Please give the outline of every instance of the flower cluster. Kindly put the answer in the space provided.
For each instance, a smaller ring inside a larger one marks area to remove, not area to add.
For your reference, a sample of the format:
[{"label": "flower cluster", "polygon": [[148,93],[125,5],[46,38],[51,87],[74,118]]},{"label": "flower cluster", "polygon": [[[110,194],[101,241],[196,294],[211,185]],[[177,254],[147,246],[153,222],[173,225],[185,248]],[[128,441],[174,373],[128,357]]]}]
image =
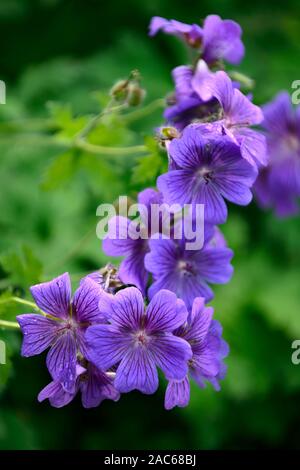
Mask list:
[{"label": "flower cluster", "polygon": [[258,201],[262,207],[269,208],[274,208],[278,216],[284,217],[299,213],[298,200],[300,196],[300,106],[293,110],[290,97],[287,92],[281,92],[272,102],[264,106],[263,110],[264,114],[263,126],[266,131],[267,139],[268,152],[270,160],[268,167],[261,170],[255,186],[255,191]]},{"label": "flower cluster", "polygon": [[[203,386],[203,380],[209,380],[218,388],[218,380],[223,377],[225,368],[222,360],[227,355],[227,345],[221,337],[222,332],[219,324],[212,319],[213,309],[204,307],[204,299],[196,297],[190,316],[183,301],[178,299],[173,292],[162,289],[152,299],[146,308],[142,292],[137,287],[126,287],[115,292],[110,282],[106,290],[95,280],[97,273],[93,273],[82,280],[73,297],[71,297],[70,276],[66,273],[51,281],[33,286],[30,291],[41,313],[19,315],[17,318],[24,336],[21,354],[26,357],[37,355],[48,349],[46,364],[53,380],[38,394],[39,402],[49,398],[51,405],[57,408],[68,405],[80,390],[82,403],[85,408],[97,407],[104,399],[118,400],[121,394],[137,389],[146,394],[154,393],[158,387],[157,366],[162,370],[169,384],[167,388],[165,405],[167,409],[189,403],[188,374],[195,378],[199,386]],[[184,396],[181,394],[184,383]]]},{"label": "flower cluster", "polygon": [[[165,409],[187,405],[189,401],[191,377],[201,388],[209,381],[217,391],[220,387],[218,382],[225,377],[226,369],[224,359],[228,353],[228,346],[222,338],[222,327],[213,317],[213,308],[205,305],[213,298],[212,284],[228,283],[233,273],[231,261],[233,255],[217,225],[225,223],[228,216],[227,202],[242,205],[248,205],[252,198],[252,189],[260,169],[267,164],[265,138],[259,130],[252,128],[263,121],[262,110],[240,91],[240,83],[234,82],[224,70],[224,61],[237,65],[245,54],[238,23],[212,15],[206,18],[202,27],[156,17],[151,20],[150,36],[160,31],[178,36],[197,54],[193,65],[176,67],[173,72],[175,92],[168,102],[164,115],[166,122],[159,132],[166,137],[161,142],[167,151],[169,165],[167,173],[160,175],[157,180],[157,189],[148,188],[138,194],[139,219],[134,221],[120,215],[110,220],[107,238],[103,242],[103,250],[107,256],[124,256],[118,271],[111,266],[85,277],[72,298],[69,275],[65,274],[50,282],[31,287],[31,292],[41,313],[19,315],[18,320],[24,335],[22,354],[28,356],[39,354],[49,348],[46,364],[53,381],[39,394],[39,401],[48,398],[53,407],[65,406],[80,390],[84,407],[95,407],[105,398],[118,400],[119,395],[136,389],[146,394],[154,393],[158,387],[158,367],[168,382],[165,398]],[[164,232],[163,221],[166,213],[162,210],[156,232],[150,231],[152,206],[158,204],[171,206],[176,205],[181,212],[189,205],[192,226],[199,215],[196,209],[200,203],[204,208],[203,245],[194,250],[189,247],[182,226],[178,237],[176,211],[165,209],[174,223],[168,237]]]}]

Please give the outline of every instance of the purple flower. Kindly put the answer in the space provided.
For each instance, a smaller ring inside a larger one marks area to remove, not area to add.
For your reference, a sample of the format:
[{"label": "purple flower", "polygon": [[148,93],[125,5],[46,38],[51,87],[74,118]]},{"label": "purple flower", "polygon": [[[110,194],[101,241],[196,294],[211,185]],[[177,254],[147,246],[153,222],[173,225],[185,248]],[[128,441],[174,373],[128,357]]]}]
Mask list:
[{"label": "purple flower", "polygon": [[255,186],[255,190],[258,201],[262,207],[274,207],[277,215],[284,217],[299,213],[298,199],[300,195],[300,106],[294,110],[288,93],[283,92],[278,94],[274,101],[264,106],[263,110],[264,114],[264,118],[263,126],[266,130],[267,134],[267,142],[270,161],[268,167],[261,170]]},{"label": "purple flower", "polygon": [[175,337],[172,332],[186,321],[187,311],[182,301],[176,299],[176,295],[171,292],[163,290],[152,299],[145,312],[143,296],[139,290],[132,286],[118,292],[115,296],[104,294],[101,298],[99,305],[100,311],[105,314],[109,324],[92,326],[87,330],[86,337],[90,347],[89,358],[97,367],[105,371],[116,365],[116,375],[114,385],[121,392],[129,392],[136,389],[146,394],[151,394],[155,392],[158,386],[158,376],[156,367],[160,368],[168,379],[174,379],[181,380],[187,374],[187,362],[191,357],[191,348],[185,340]]},{"label": "purple flower", "polygon": [[230,263],[233,253],[230,249],[212,243],[212,239],[208,238],[205,241],[203,248],[199,250],[187,250],[185,240],[150,240],[150,251],[145,258],[145,265],[148,271],[153,274],[154,281],[148,292],[150,298],[152,298],[162,289],[167,289],[173,292],[184,301],[189,311],[193,304],[195,298],[200,296],[205,298],[208,303],[213,297],[213,293],[207,283],[223,284],[229,281],[233,273],[233,269]]},{"label": "purple flower", "polygon": [[[211,382],[216,391],[220,390],[219,380],[224,379],[226,372],[226,367],[222,360],[228,355],[229,349],[227,344],[222,338],[222,328],[218,321],[212,320],[213,312],[213,307],[205,307],[204,299],[199,297],[194,300],[191,314],[185,325],[174,331],[174,334],[186,340],[191,346],[193,355],[189,362],[189,376],[194,379],[198,386],[202,388],[205,386],[205,381]],[[169,381],[166,392],[165,399],[165,408],[170,409],[176,406],[183,407],[188,405],[190,397],[190,386],[188,374],[182,381]]]},{"label": "purple flower", "polygon": [[[151,204],[160,204],[161,198],[161,194],[150,188],[139,193],[138,198],[138,203],[140,208],[141,218],[141,222],[137,222],[121,216],[117,216],[110,219],[108,226],[109,226],[108,236],[103,241],[103,250],[107,256],[125,256],[125,258],[121,263],[119,269],[119,278],[125,284],[131,284],[136,286],[144,293],[148,279],[148,274],[144,266],[144,259],[145,255],[148,251],[148,245],[149,229],[151,225]],[[140,232],[141,237],[136,236]],[[140,206],[143,205],[146,211]]]},{"label": "purple flower", "polygon": [[172,71],[172,75],[175,85],[175,94],[168,101],[169,105],[164,112],[164,116],[168,123],[175,125],[180,131],[195,119],[202,119],[213,112],[215,107],[215,103],[211,102],[211,96],[206,99],[202,99],[197,91],[198,86],[201,89],[202,84],[213,74],[209,70],[206,63],[202,60],[199,60],[195,71],[192,67],[186,66],[181,66],[177,67]]},{"label": "purple flower", "polygon": [[222,114],[220,119],[214,123],[216,133],[225,134],[240,146],[242,157],[255,167],[267,164],[268,160],[266,150],[266,146],[265,137],[259,132],[250,128],[249,126],[261,124],[263,118],[263,114],[260,108],[254,104],[236,88],[226,73],[221,70],[197,86],[197,91],[202,99],[209,99],[213,96],[217,99],[222,109]]},{"label": "purple flower", "polygon": [[168,20],[161,17],[152,17],[149,28],[149,35],[152,36],[156,35],[160,30],[167,34],[174,35],[182,39],[192,47],[198,48],[201,44],[203,32],[201,27],[195,24],[191,25],[186,24],[175,20]]},{"label": "purple flower", "polygon": [[82,403],[84,408],[91,408],[99,406],[104,399],[110,399],[114,401],[118,400],[120,396],[119,392],[114,388],[112,380],[109,375],[102,372],[89,363],[85,368],[77,364],[76,369],[76,382],[74,391],[72,393],[65,391],[62,385],[59,381],[53,381],[46,386],[38,395],[39,402],[49,399],[50,403],[53,407],[60,408],[70,403],[80,390]]},{"label": "purple flower", "polygon": [[218,136],[210,138],[201,134],[200,130],[191,125],[185,129],[181,138],[172,140],[168,149],[171,158],[178,168],[160,176],[157,181],[157,185],[162,194],[166,203],[171,204],[177,203],[181,205],[188,204],[205,204],[205,221],[218,224],[225,222],[227,218],[227,209],[224,199],[240,205],[248,205],[253,197],[249,188],[253,185],[257,175],[257,170],[241,157],[240,149],[230,138]]},{"label": "purple flower", "polygon": [[70,278],[67,272],[51,281],[39,284],[31,287],[31,293],[38,307],[43,311],[45,315],[37,314],[28,314],[18,315],[17,320],[23,333],[22,356],[28,357],[37,355],[50,348],[46,360],[48,369],[54,380],[61,382],[64,390],[70,393],[74,392],[76,377],[77,352],[80,352],[84,357],[86,352],[84,336],[87,326],[103,321],[98,308],[99,299],[102,291],[96,283],[88,278],[76,291],[72,300]]},{"label": "purple flower", "polygon": [[203,29],[196,24],[190,25],[174,20],[169,20],[159,17],[153,17],[150,24],[150,36],[154,36],[161,30],[167,34],[174,35],[184,40],[190,46],[194,48],[201,49],[202,57],[208,64],[213,64],[220,60],[225,60],[230,63],[237,64],[241,61],[244,55],[244,46],[241,40],[242,31],[239,25],[235,22],[231,20],[222,20],[218,15],[210,15],[205,18]]},{"label": "purple flower", "polygon": [[231,20],[223,20],[217,15],[210,15],[205,18],[203,29],[203,52],[202,57],[209,65],[220,60],[224,60],[232,64],[239,64],[244,55],[244,46],[241,39],[242,30],[238,23]]}]

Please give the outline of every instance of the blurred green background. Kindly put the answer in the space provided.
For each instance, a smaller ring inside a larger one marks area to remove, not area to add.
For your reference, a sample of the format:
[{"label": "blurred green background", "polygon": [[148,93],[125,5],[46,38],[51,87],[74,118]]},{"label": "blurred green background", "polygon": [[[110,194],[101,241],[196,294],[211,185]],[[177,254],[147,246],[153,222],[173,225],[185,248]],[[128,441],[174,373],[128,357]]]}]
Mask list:
[{"label": "blurred green background", "polygon": [[[105,262],[100,241],[95,237],[96,207],[102,202],[112,202],[120,194],[134,195],[140,187],[154,184],[153,174],[134,156],[107,158],[101,156],[68,154],[46,136],[50,118],[70,136],[81,125],[80,116],[98,111],[103,95],[115,80],[127,76],[134,67],[141,71],[148,102],[161,97],[173,88],[170,76],[171,68],[187,61],[185,48],[175,39],[161,35],[151,40],[146,34],[150,17],[157,15],[193,23],[213,12],[238,21],[243,29],[247,55],[239,69],[256,80],[255,101],[261,105],[281,89],[290,89],[291,82],[300,78],[300,0],[277,2],[257,0],[204,0],[197,2],[186,0],[126,0],[0,0],[1,79],[7,84],[7,105],[0,105],[0,288],[4,298],[6,288],[12,285],[16,293],[27,295],[31,284],[69,270],[76,284],[81,273],[97,268]],[[193,386],[190,407],[166,412],[163,407],[164,383],[153,397],[137,393],[125,394],[118,403],[105,401],[98,409],[85,411],[77,400],[63,410],[52,409],[48,403],[38,404],[35,396],[49,381],[43,357],[24,359],[19,356],[21,334],[0,330],[0,336],[8,345],[8,364],[0,367],[0,449],[216,449],[300,447],[300,368],[291,363],[291,341],[300,338],[300,219],[279,220],[269,213],[262,213],[254,203],[246,208],[230,207],[230,218],[223,229],[234,252],[235,276],[230,284],[215,288],[216,316],[224,325],[224,335],[231,348],[228,364],[228,374],[219,394],[209,386],[203,391]],[[106,122],[95,142],[107,145],[139,144],[161,121],[161,109],[145,118],[137,120],[128,128],[118,119]],[[0,315],[10,319],[24,310],[11,305],[1,306]],[[68,102],[77,118],[71,118]]]}]

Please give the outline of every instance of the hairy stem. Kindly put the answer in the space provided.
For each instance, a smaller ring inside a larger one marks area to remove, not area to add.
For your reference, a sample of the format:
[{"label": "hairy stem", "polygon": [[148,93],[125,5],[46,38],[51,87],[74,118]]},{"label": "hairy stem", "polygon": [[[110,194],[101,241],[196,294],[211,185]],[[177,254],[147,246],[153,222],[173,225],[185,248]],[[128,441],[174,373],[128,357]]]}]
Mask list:
[{"label": "hairy stem", "polygon": [[0,320],[0,328],[11,329],[20,329],[20,327],[18,323],[17,322],[13,322],[4,320]]}]

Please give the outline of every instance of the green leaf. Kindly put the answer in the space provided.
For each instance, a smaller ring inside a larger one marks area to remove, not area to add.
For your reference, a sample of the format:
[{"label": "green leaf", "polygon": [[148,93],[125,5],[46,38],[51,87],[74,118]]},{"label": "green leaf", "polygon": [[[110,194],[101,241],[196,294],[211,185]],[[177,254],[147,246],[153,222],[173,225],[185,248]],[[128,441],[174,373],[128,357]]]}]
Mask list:
[{"label": "green leaf", "polygon": [[86,115],[77,117],[74,117],[72,111],[71,106],[57,103],[49,103],[48,106],[51,116],[53,120],[53,124],[57,127],[59,131],[56,135],[57,138],[71,138],[73,137],[84,128],[90,118],[90,117]]},{"label": "green leaf", "polygon": [[11,283],[14,285],[22,287],[26,289],[30,286],[36,283],[41,279],[42,271],[42,264],[27,245],[23,245],[21,249],[17,251],[12,251],[4,255],[0,256],[0,263],[3,269],[9,276]]},{"label": "green leaf", "polygon": [[147,137],[145,140],[145,144],[149,150],[150,154],[140,157],[138,157],[137,162],[133,170],[132,179],[132,183],[137,184],[155,184],[155,181],[158,175],[167,171],[167,156],[163,151],[159,149],[158,145],[155,139],[151,137]]},{"label": "green leaf", "polygon": [[63,186],[71,180],[77,170],[77,153],[71,150],[54,158],[46,170],[43,179],[41,183],[41,188],[44,190],[52,190]]}]

